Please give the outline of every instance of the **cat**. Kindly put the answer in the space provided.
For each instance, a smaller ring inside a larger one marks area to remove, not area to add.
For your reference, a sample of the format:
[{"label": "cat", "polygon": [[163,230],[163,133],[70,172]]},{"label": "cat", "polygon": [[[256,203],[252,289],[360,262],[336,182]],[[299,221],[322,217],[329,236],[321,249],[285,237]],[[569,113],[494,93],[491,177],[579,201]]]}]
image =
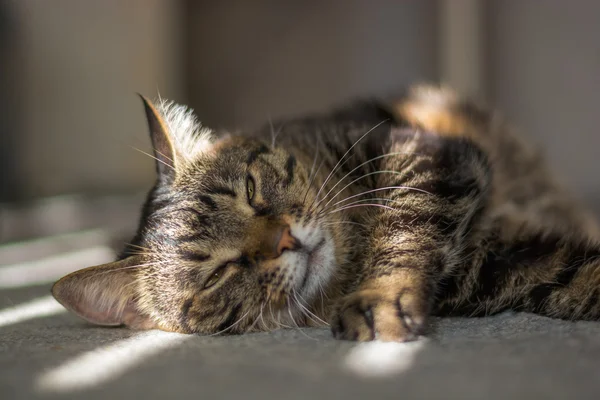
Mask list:
[{"label": "cat", "polygon": [[600,319],[600,235],[594,218],[555,181],[537,152],[524,142],[498,114],[460,97],[445,87],[417,86],[394,102],[362,101],[330,112],[271,124],[239,136],[202,127],[190,109],[165,100],[155,104],[142,96],[156,161],[157,179],[144,204],[137,234],[115,262],[80,270],[60,279],[51,289],[55,298],[68,309],[92,323],[188,333],[217,334],[273,330],[281,327],[330,326],[334,338],[361,341],[409,341],[427,333],[428,316],[485,316],[509,309],[565,319]]}]

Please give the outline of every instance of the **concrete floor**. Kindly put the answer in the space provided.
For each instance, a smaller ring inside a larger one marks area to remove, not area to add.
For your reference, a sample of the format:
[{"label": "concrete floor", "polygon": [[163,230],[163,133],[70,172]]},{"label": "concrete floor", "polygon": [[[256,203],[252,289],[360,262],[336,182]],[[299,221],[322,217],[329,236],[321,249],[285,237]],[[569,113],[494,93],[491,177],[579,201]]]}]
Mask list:
[{"label": "concrete floor", "polygon": [[559,321],[526,314],[505,314],[483,319],[435,319],[430,339],[410,344],[373,344],[361,345],[333,340],[326,329],[284,330],[272,333],[222,337],[208,337],[167,334],[160,332],[134,332],[126,329],[93,327],[45,302],[47,316],[15,321],[15,307],[45,303],[27,303],[48,295],[49,285],[0,291],[0,399],[71,398],[78,399],[143,398],[263,399],[267,398],[298,399],[365,398],[432,399],[600,399],[600,323]]}]

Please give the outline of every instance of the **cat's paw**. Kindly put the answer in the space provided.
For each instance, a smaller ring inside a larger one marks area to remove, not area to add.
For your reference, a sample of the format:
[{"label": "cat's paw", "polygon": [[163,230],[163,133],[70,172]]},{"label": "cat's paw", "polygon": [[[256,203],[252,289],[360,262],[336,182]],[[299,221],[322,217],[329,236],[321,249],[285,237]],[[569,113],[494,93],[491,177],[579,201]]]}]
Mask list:
[{"label": "cat's paw", "polygon": [[331,330],[336,339],[363,341],[377,340],[388,341],[409,341],[414,340],[423,333],[427,315],[427,307],[415,296],[408,289],[397,294],[387,295],[377,290],[361,290],[342,298],[335,309],[331,322]]}]

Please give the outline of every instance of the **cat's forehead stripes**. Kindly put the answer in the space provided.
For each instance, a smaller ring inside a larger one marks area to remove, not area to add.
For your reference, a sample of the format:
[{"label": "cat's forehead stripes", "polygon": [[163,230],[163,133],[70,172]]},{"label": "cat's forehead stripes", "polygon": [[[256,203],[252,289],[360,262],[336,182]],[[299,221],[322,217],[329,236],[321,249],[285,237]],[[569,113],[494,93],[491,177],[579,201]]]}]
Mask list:
[{"label": "cat's forehead stripes", "polygon": [[220,185],[217,184],[210,186],[205,189],[206,193],[213,195],[220,195],[229,196],[235,198],[237,197],[237,193],[231,188],[228,187],[224,185]]},{"label": "cat's forehead stripes", "polygon": [[[203,251],[198,250],[199,258],[195,261],[199,262],[203,262],[208,264],[210,262],[211,266],[215,266],[238,259],[242,253],[240,251],[234,248],[228,246],[226,247],[221,247],[213,246],[210,250],[210,255],[205,259],[200,258],[204,255]],[[196,254],[196,251],[192,251],[192,254]]]},{"label": "cat's forehead stripes", "polygon": [[179,252],[179,256],[185,260],[187,261],[196,262],[205,262],[211,259],[211,255],[209,254],[191,250],[183,250]]},{"label": "cat's forehead stripes", "polygon": [[262,144],[257,148],[251,151],[250,152],[247,158],[246,163],[250,166],[258,157],[258,156],[262,154],[266,154],[271,153],[269,149],[266,145]]},{"label": "cat's forehead stripes", "polygon": [[284,187],[287,186],[292,183],[294,176],[294,169],[296,165],[296,158],[292,155],[290,155],[287,160],[285,164],[285,170],[287,175],[286,179],[283,182]]},{"label": "cat's forehead stripes", "polygon": [[206,210],[209,211],[217,211],[219,207],[218,207],[216,202],[215,201],[211,196],[202,194],[197,196],[196,195],[196,200],[204,205]]}]

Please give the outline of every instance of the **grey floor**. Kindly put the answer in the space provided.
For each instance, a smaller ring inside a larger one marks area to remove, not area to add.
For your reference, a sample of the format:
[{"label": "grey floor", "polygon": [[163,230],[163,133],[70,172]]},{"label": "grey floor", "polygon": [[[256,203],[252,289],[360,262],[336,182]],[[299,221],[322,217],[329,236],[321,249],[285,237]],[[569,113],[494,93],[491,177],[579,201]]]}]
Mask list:
[{"label": "grey floor", "polygon": [[120,328],[102,328],[91,326],[64,312],[49,297],[49,270],[59,273],[108,257],[102,246],[111,246],[110,238],[97,231],[59,237],[48,242],[25,242],[26,247],[0,246],[0,399],[66,398],[85,399],[124,398],[279,399],[338,399],[600,399],[600,323],[559,321],[527,314],[509,313],[482,319],[433,319],[429,339],[406,345],[376,343],[364,345],[333,340],[326,329],[283,330],[271,333],[218,337],[187,336],[154,332],[135,332]]},{"label": "grey floor", "polygon": [[[123,340],[139,334],[125,329],[92,328],[66,313],[43,318],[38,318],[0,328],[0,391],[2,399],[21,399],[55,397],[96,399],[111,398],[227,398],[263,399],[268,398],[295,399],[367,398],[438,399],[542,399],[600,399],[600,324],[586,322],[570,323],[522,314],[497,316],[492,318],[434,320],[434,335],[410,351],[394,353],[394,348],[384,348],[385,352],[404,359],[403,364],[395,367],[387,355],[376,351],[369,357],[368,353],[377,347],[357,347],[364,353],[362,369],[356,343],[334,341],[327,330],[315,329],[278,331],[274,333],[224,337],[191,337],[176,341],[139,359],[135,348],[125,346]],[[32,290],[1,293],[3,308],[11,307],[13,303],[47,294],[47,286]],[[92,364],[72,364],[91,352],[105,359]],[[106,372],[120,368],[127,363],[125,369],[106,378]],[[48,383],[48,376],[59,369],[63,372]],[[377,364],[377,358],[390,369],[381,371]],[[121,353],[109,348],[117,343],[123,346]],[[156,341],[168,339],[157,336]]]}]

